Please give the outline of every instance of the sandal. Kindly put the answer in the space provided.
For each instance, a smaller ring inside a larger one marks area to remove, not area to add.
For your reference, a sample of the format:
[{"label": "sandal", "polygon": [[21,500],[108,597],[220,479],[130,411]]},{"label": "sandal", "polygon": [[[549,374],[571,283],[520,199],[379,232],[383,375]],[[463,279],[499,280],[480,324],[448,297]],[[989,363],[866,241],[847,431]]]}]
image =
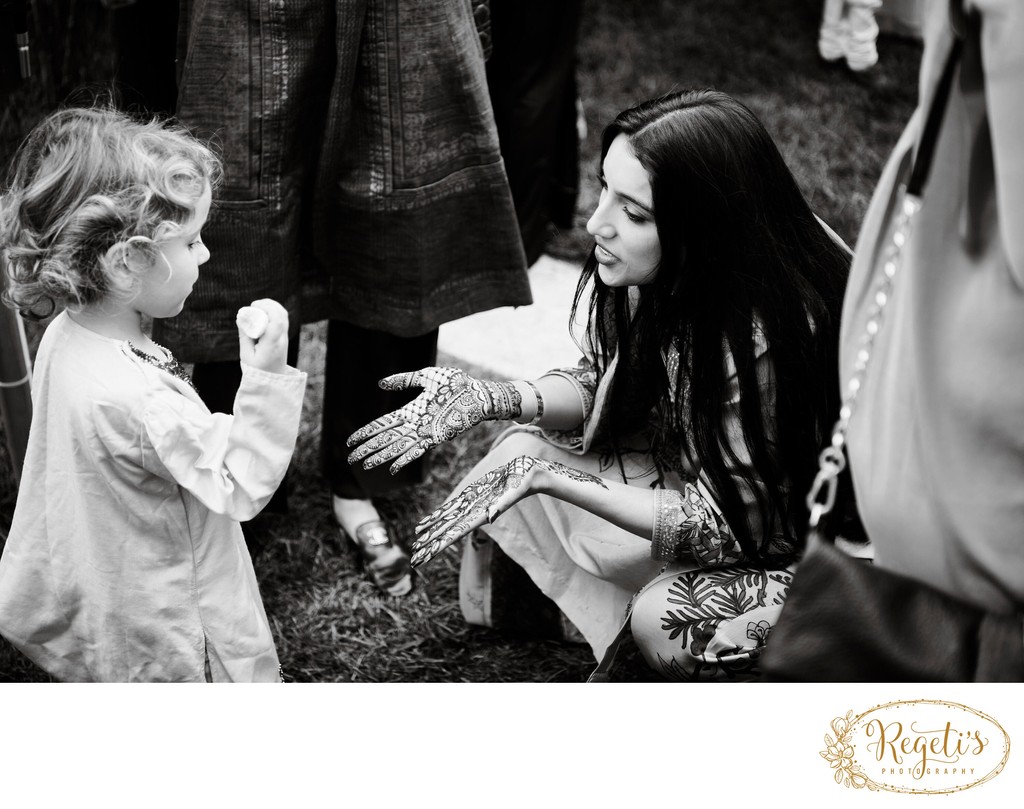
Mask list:
[{"label": "sandal", "polygon": [[364,566],[379,589],[390,596],[399,597],[406,595],[412,590],[411,568],[408,555],[391,539],[386,524],[380,520],[372,520],[362,524],[356,529],[354,537],[339,525],[340,533],[357,547]]}]

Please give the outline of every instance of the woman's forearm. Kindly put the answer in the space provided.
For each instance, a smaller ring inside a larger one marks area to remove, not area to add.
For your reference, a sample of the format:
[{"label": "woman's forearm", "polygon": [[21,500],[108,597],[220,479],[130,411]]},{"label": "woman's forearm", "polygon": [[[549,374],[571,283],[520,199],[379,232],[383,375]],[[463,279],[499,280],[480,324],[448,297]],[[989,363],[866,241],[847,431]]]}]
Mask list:
[{"label": "woman's forearm", "polygon": [[[522,414],[516,421],[523,423],[535,423],[544,429],[558,431],[572,430],[580,426],[586,417],[585,406],[576,387],[563,377],[556,375],[546,375],[530,382],[518,380],[512,382],[522,397]],[[540,419],[534,422],[538,409],[538,394],[543,403],[543,412]]]},{"label": "woman's forearm", "polygon": [[544,470],[535,487],[536,493],[548,495],[576,506],[646,540],[651,540],[653,535],[655,500],[655,492],[650,489],[631,486],[616,481],[590,476],[582,481],[577,475],[561,474],[556,470]]},{"label": "woman's forearm", "polygon": [[633,486],[584,474],[558,464],[553,464],[541,471],[532,487],[536,493],[546,494],[583,509],[639,537],[652,542],[652,557],[660,561],[691,559],[706,567],[718,565],[728,558],[736,557],[738,550],[729,528],[717,515],[714,505],[693,484],[686,484],[682,492],[665,489],[655,490]]}]

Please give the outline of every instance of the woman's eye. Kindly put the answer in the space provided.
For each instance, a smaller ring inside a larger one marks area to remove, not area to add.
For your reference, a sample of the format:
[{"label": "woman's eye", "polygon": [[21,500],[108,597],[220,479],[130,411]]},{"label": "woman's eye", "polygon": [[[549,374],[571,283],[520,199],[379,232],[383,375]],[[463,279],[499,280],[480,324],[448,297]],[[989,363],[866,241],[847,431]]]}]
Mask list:
[{"label": "woman's eye", "polygon": [[628,206],[623,206],[623,210],[629,220],[635,223],[641,224],[647,221],[646,217],[634,213],[630,210]]}]

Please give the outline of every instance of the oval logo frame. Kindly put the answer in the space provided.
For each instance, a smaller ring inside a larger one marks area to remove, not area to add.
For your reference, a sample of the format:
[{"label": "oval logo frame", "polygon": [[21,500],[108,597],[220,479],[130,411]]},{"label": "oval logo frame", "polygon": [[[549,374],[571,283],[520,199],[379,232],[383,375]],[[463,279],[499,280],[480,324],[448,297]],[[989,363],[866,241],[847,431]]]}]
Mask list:
[{"label": "oval logo frame", "polygon": [[1009,735],[993,717],[960,703],[941,700],[920,699],[895,701],[875,706],[856,716],[852,710],[831,722],[832,733],[824,736],[826,748],[818,754],[832,766],[836,783],[850,788],[911,794],[948,794],[976,787],[994,778],[1006,765],[1010,749]]}]

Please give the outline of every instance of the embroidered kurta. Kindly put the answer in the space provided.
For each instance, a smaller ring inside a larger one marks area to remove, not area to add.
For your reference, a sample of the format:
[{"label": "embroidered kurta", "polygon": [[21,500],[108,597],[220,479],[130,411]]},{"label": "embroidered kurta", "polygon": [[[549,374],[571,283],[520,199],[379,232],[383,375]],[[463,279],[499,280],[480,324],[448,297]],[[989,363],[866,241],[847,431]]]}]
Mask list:
[{"label": "embroidered kurta", "polygon": [[[525,498],[481,530],[530,575],[537,587],[561,609],[600,660],[622,627],[626,608],[635,594],[665,570],[670,576],[699,577],[708,566],[689,555],[670,565],[652,559],[652,543],[571,504],[545,495]],[[461,486],[513,458],[524,454],[560,462],[577,469],[644,488],[667,488],[682,492],[687,482],[692,482],[712,512],[722,515],[699,468],[693,468],[680,456],[672,466],[654,462],[644,436],[619,441],[624,450],[619,457],[599,449],[606,426],[605,416],[619,361],[616,356],[600,380],[586,358],[578,368],[556,372],[575,383],[589,415],[577,431],[545,433],[535,428],[514,427],[500,435],[490,453],[466,476]],[[640,632],[634,617],[633,636],[656,651],[645,655],[654,667],[671,677],[701,677],[734,676],[736,668],[750,672],[785,596],[790,574],[783,572],[779,581],[764,579],[750,584],[750,594],[761,601],[762,610],[716,613],[708,626],[703,619],[675,624],[665,602],[645,611]],[[743,478],[754,473],[741,429],[739,386],[731,356],[726,356],[726,370],[729,378],[722,427],[723,438],[735,453],[736,462],[730,471],[737,478],[754,535],[782,561],[788,551],[776,526],[762,526],[754,490]],[[492,625],[489,553],[485,543],[466,542],[460,577],[460,603],[469,623]],[[765,402],[773,401],[770,351],[759,328],[754,330],[758,377]],[[743,554],[731,537],[712,567],[749,579],[750,568],[736,566]],[[725,671],[725,655],[744,658]],[[761,627],[754,637],[746,634],[750,623]],[[675,650],[676,658],[664,651],[667,644]]]},{"label": "embroidered kurta", "polygon": [[277,375],[246,366],[232,415],[211,414],[188,383],[136,356],[127,343],[95,334],[61,313],[47,329],[37,354],[33,384],[34,415],[12,527],[0,563],[0,634],[58,680],[73,681],[278,681],[280,665],[239,521],[253,518],[270,498],[286,471],[296,440],[306,375],[293,369]]}]

